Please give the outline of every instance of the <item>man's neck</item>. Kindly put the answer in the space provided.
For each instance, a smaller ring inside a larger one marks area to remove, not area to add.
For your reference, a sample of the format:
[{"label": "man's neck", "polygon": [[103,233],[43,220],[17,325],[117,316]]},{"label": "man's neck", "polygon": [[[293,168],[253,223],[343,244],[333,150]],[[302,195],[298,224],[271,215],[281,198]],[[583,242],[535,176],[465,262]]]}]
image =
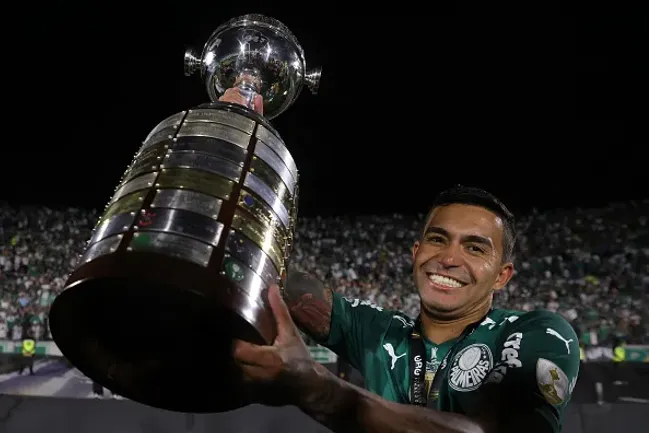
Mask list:
[{"label": "man's neck", "polygon": [[441,316],[437,317],[429,312],[424,310],[422,305],[422,311],[420,315],[422,330],[423,334],[427,339],[435,344],[441,344],[453,339],[458,338],[468,326],[481,320],[489,311],[491,307],[491,301],[479,307],[469,313],[459,318],[445,318]]}]

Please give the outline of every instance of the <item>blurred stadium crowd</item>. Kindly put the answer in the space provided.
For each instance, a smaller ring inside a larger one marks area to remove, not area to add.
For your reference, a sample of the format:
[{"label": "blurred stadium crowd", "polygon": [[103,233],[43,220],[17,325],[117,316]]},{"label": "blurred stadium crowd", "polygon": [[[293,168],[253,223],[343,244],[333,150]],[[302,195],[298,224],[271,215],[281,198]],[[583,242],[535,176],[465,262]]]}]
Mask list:
[{"label": "blurred stadium crowd", "polygon": [[[604,345],[621,336],[627,343],[649,343],[649,229],[649,200],[612,205],[599,209],[577,209],[542,212],[535,211],[518,219],[518,239],[515,260],[517,271],[511,283],[496,295],[496,306],[521,310],[545,309],[557,312],[571,322],[585,345]],[[387,308],[400,310],[414,317],[418,312],[418,300],[411,281],[411,247],[423,226],[423,215],[408,217],[397,214],[390,216],[319,218],[300,218],[291,265],[312,273],[349,297],[365,299]],[[29,326],[37,339],[48,339],[47,312],[50,304],[64,284],[66,275],[81,252],[98,217],[98,212],[71,208],[65,210],[31,207],[14,208],[0,203],[0,339],[21,339],[24,327]]]}]

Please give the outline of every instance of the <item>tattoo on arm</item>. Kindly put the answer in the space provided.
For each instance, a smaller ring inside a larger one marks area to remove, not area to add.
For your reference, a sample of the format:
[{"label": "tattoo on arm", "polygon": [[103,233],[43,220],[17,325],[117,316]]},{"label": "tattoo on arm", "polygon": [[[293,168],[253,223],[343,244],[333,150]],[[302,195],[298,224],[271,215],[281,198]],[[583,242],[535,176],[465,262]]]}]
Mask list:
[{"label": "tattoo on arm", "polygon": [[330,330],[333,296],[332,290],[324,286],[322,282],[310,275],[302,272],[290,272],[287,277],[285,284],[284,297],[292,317],[300,329],[311,337],[317,340],[326,340]]},{"label": "tattoo on arm", "polygon": [[307,414],[336,433],[363,433],[367,432],[378,433],[484,433],[488,431],[475,421],[459,414],[445,413],[426,408],[390,402],[335,377],[323,367],[312,362],[311,371],[307,374],[302,374],[299,381],[295,381],[302,389],[298,405]]}]

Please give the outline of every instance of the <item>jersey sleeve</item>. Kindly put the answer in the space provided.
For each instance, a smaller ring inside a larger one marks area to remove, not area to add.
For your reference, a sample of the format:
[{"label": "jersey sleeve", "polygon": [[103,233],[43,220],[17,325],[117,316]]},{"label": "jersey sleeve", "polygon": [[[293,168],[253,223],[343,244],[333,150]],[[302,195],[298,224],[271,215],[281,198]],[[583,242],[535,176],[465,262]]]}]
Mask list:
[{"label": "jersey sleeve", "polygon": [[374,352],[382,337],[390,325],[392,314],[386,310],[367,301],[356,299],[348,299],[335,292],[333,297],[331,327],[327,341],[320,343],[330,349],[358,370],[361,374],[365,375],[364,369],[365,365],[364,354]]},{"label": "jersey sleeve", "polygon": [[494,367],[485,382],[482,388],[492,402],[498,402],[500,431],[511,432],[524,430],[529,433],[560,433],[562,424],[563,414],[576,383],[579,370],[580,358],[578,338],[572,327],[562,317],[547,311],[534,311],[523,315],[506,327],[494,354]]}]

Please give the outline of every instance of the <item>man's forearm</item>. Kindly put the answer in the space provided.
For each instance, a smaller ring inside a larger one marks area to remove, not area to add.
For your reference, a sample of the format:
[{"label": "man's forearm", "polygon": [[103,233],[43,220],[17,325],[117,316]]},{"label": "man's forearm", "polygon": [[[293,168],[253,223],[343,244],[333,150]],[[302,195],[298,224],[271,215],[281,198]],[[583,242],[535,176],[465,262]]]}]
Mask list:
[{"label": "man's forearm", "polygon": [[309,336],[319,341],[325,341],[329,335],[331,321],[332,303],[332,299],[333,295],[331,289],[325,287],[322,282],[306,273],[293,271],[289,273],[285,285],[283,296],[293,319],[298,327]]},{"label": "man's forearm", "polygon": [[485,433],[484,429],[477,423],[461,415],[441,412],[431,409],[391,402],[337,378],[324,367],[314,362],[311,366],[304,367],[300,376],[300,390],[298,394],[302,397],[297,404],[304,412],[336,433]]}]

